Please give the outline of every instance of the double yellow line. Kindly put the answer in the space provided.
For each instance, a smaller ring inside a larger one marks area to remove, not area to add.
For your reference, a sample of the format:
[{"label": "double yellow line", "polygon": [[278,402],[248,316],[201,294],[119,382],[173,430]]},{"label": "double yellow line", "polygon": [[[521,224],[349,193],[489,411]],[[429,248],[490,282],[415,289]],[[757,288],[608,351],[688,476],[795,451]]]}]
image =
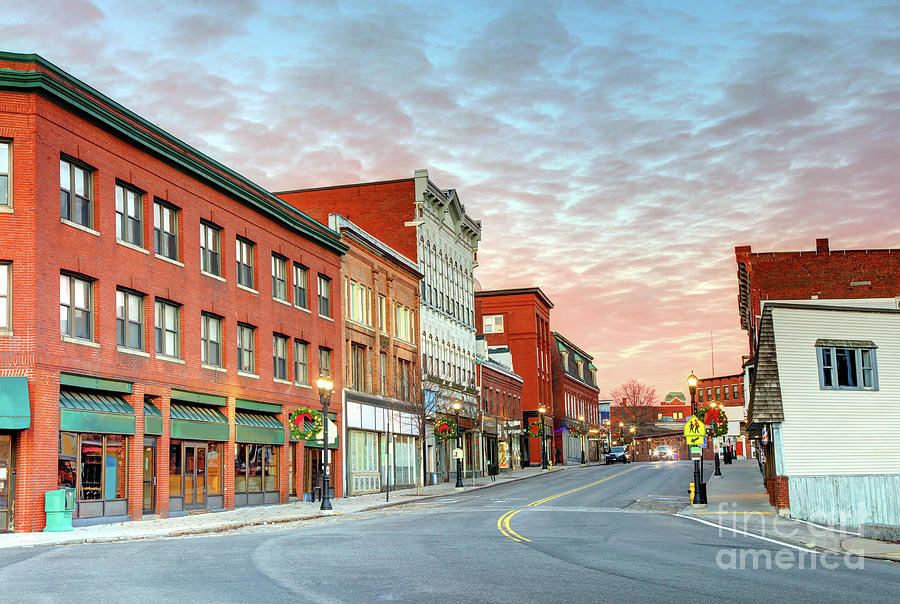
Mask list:
[{"label": "double yellow line", "polygon": [[[516,533],[510,526],[510,522],[513,517],[523,510],[517,509],[506,512],[497,520],[497,527],[500,532],[508,538],[518,542],[530,542],[533,541]],[[530,503],[525,507],[534,507],[566,495],[592,487],[637,469],[642,466],[636,466],[591,483],[554,495]]]}]

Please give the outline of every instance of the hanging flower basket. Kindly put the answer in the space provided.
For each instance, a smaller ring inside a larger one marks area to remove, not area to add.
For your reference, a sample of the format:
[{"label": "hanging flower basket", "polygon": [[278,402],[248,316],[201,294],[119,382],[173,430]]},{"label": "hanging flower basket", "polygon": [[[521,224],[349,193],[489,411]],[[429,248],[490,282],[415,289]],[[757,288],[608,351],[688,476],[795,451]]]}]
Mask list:
[{"label": "hanging flower basket", "polygon": [[437,441],[441,442],[456,438],[457,431],[455,422],[452,420],[444,418],[445,419],[439,419],[435,421],[434,430],[434,435]]},{"label": "hanging flower basket", "polygon": [[528,435],[532,437],[538,437],[542,436],[544,432],[543,428],[543,424],[540,422],[530,422],[528,429]]},{"label": "hanging flower basket", "polygon": [[293,410],[289,417],[289,423],[291,438],[304,441],[314,440],[323,426],[323,420],[321,412],[308,407],[301,407]]}]

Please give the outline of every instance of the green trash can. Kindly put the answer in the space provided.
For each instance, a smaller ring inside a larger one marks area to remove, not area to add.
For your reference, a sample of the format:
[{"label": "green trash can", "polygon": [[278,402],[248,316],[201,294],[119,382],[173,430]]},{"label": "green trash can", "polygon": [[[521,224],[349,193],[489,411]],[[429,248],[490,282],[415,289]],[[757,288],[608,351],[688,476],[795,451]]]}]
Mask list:
[{"label": "green trash can", "polygon": [[73,531],[72,518],[75,502],[75,489],[69,488],[65,488],[45,492],[45,506],[46,520],[44,532],[52,532]]}]

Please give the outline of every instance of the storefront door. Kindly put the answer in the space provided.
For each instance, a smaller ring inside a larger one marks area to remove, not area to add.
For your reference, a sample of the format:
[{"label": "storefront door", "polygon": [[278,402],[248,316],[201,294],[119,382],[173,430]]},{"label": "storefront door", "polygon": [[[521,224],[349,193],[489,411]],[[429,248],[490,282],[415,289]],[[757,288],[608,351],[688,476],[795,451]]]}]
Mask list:
[{"label": "storefront door", "polygon": [[203,444],[193,444],[186,443],[184,447],[184,510],[206,509],[206,458],[207,446]]},{"label": "storefront door", "polygon": [[142,512],[145,514],[154,514],[156,506],[155,496],[156,490],[156,441],[155,437],[145,437],[143,451],[143,474],[142,497]]},{"label": "storefront door", "polygon": [[0,531],[12,530],[12,490],[11,486],[12,474],[12,437],[7,434],[0,434]]},{"label": "storefront door", "polygon": [[308,493],[312,493],[315,487],[321,487],[322,449],[318,449],[307,446],[304,450],[304,494]]}]

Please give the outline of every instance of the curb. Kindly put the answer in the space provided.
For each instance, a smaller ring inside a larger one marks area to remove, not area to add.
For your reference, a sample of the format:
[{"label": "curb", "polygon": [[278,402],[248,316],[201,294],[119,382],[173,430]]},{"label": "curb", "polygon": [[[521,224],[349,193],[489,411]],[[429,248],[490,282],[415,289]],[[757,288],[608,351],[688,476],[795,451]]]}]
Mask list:
[{"label": "curb", "polygon": [[[145,535],[118,536],[86,538],[75,540],[25,544],[9,547],[31,547],[113,543],[127,541],[138,541],[222,533],[249,527],[273,525],[312,520],[342,515],[347,516],[357,513],[376,510],[415,503],[411,500],[407,500],[374,505],[353,511],[285,517],[267,520],[235,522],[218,526],[179,530],[168,533]],[[563,467],[547,471],[477,486],[467,488],[463,493],[480,490],[533,478],[554,472],[565,471],[567,467]],[[444,493],[431,495],[419,496],[414,502],[427,501],[453,494]]]}]

